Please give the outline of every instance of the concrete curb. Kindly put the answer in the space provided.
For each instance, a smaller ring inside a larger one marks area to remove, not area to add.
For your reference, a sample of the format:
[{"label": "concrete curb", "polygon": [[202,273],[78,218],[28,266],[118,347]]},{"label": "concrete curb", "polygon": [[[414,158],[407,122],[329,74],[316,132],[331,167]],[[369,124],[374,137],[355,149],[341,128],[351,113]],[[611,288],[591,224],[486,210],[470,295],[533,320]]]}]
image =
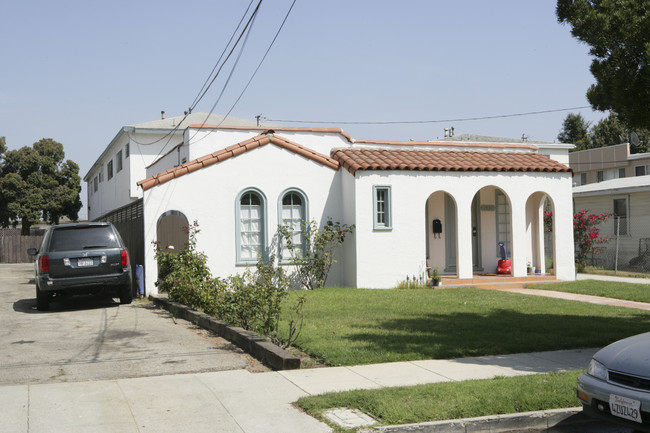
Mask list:
[{"label": "concrete curb", "polygon": [[439,421],[426,423],[376,427],[368,429],[359,430],[359,433],[474,433],[488,432],[492,433],[517,431],[529,429],[543,430],[554,427],[561,423],[566,424],[585,422],[585,418],[581,414],[582,408],[558,409],[514,414],[496,415],[473,418]]},{"label": "concrete curb", "polygon": [[300,359],[277,346],[266,339],[252,332],[231,325],[201,312],[193,310],[186,306],[172,301],[166,298],[150,295],[149,299],[156,305],[167,310],[176,317],[186,320],[200,327],[211,331],[235,344],[263,363],[276,370],[300,369]]}]

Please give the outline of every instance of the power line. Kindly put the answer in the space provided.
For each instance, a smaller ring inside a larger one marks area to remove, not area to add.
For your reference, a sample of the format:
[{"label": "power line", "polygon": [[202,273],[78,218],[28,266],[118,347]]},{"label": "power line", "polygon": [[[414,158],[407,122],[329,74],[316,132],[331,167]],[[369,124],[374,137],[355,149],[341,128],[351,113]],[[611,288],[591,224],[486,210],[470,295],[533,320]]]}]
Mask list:
[{"label": "power line", "polygon": [[[291,5],[284,18],[274,37],[262,58],[242,91],[222,120],[217,127],[221,125],[232,111],[243,96],[246,91],[259,70],[277,39],[287,20],[297,0],[294,0]],[[199,141],[207,137],[213,130],[212,128],[204,137],[196,141]],[[214,104],[210,113],[212,113],[212,110],[216,107],[216,103]],[[191,137],[193,138],[198,132],[198,131]]]},{"label": "power line", "polygon": [[326,124],[357,125],[379,125],[402,124],[423,124],[434,123],[457,122],[483,120],[524,116],[542,114],[591,108],[590,106],[582,106],[580,107],[576,107],[555,109],[529,112],[509,114],[489,116],[462,118],[451,119],[429,120],[395,121],[327,121],[305,120],[270,119],[265,117],[264,119],[270,122],[295,123]]}]

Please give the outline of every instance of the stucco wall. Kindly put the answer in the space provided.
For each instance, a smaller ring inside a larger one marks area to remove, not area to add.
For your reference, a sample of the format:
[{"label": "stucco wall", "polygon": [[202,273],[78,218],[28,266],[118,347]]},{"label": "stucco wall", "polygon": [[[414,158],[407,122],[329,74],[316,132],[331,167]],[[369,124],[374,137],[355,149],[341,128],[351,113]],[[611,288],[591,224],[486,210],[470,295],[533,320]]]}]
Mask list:
[{"label": "stucco wall", "polygon": [[[236,216],[237,196],[245,189],[254,187],[266,197],[266,211],[267,245],[271,243],[278,224],[278,200],[287,188],[299,188],[308,198],[308,218],[324,223],[328,216],[344,223],[341,188],[341,179],[337,171],[271,144],[269,144],[147,190],[145,194],[145,245],[150,246],[155,239],[157,219],[166,211],[175,210],[183,213],[189,222],[198,221],[201,231],[198,237],[197,248],[208,256],[210,267],[214,275],[222,277],[243,272],[247,267],[236,265]],[[156,266],[153,256],[153,248],[148,247],[146,253],[146,287],[149,293],[155,293]],[[332,268],[328,284],[342,284],[344,268],[341,259],[339,265]]]}]

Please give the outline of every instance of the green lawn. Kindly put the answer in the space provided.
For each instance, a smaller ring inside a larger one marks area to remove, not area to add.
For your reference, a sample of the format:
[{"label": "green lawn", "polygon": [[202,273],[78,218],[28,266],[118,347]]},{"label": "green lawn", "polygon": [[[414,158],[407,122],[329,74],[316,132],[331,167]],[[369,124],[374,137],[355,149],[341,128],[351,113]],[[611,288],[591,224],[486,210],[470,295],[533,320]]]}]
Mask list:
[{"label": "green lawn", "polygon": [[325,288],[312,291],[290,293],[285,306],[289,307],[296,296],[304,295],[307,299],[304,309],[304,327],[296,346],[313,358],[328,365],[352,365],[424,359],[437,359],[603,346],[621,338],[650,330],[650,315],[647,311],[589,304],[579,302],[476,289],[422,290],[376,290],[341,288]]},{"label": "green lawn", "polygon": [[[583,372],[577,371],[512,377],[504,377],[488,380],[475,380],[459,382],[449,382],[407,387],[341,392],[301,398],[296,404],[322,421],[324,411],[331,408],[344,407],[358,409],[371,415],[383,425],[403,424],[521,412],[573,407],[579,406],[575,393],[576,379]],[[346,431],[334,426],[336,431]]]},{"label": "green lawn", "polygon": [[546,290],[552,290],[571,293],[583,294],[635,301],[650,303],[650,284],[632,284],[616,282],[592,280],[580,280],[578,281],[564,282],[547,284],[531,285],[527,288]]}]

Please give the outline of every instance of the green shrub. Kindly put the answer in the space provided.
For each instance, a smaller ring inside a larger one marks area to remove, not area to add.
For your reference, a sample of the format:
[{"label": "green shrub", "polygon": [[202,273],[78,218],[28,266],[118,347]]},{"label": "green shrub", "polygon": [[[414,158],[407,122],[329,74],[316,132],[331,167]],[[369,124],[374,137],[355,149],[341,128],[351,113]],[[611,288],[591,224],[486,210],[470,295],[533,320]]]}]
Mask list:
[{"label": "green shrub", "polygon": [[196,250],[196,238],[199,232],[198,223],[183,228],[188,232],[188,242],[185,248],[178,253],[161,249],[159,244],[155,244],[159,273],[156,285],[162,292],[166,292],[171,300],[202,311],[236,326],[270,337],[276,337],[279,322],[281,305],[290,285],[284,270],[275,266],[275,255],[271,255],[267,261],[260,257],[254,270],[248,269],[241,275],[237,275],[222,279],[213,277],[207,264],[207,255]]},{"label": "green shrub", "polygon": [[324,286],[332,264],[336,262],[334,255],[336,249],[341,246],[347,235],[353,233],[354,225],[350,226],[329,220],[320,231],[315,220],[308,223],[303,220],[301,230],[304,245],[296,246],[294,242],[294,228],[285,225],[278,227],[278,234],[282,242],[282,248],[286,248],[291,254],[290,264],[295,266],[295,278],[302,287],[311,290]]}]

